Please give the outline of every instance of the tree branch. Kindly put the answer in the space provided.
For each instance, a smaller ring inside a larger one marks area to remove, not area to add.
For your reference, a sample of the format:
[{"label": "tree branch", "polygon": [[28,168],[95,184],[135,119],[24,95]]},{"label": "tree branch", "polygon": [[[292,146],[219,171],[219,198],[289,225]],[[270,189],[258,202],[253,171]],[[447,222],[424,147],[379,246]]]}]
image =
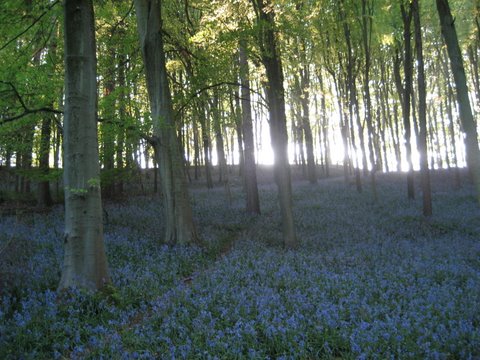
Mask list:
[{"label": "tree branch", "polygon": [[154,136],[151,136],[147,134],[140,131],[136,126],[132,125],[126,126],[119,121],[111,118],[97,118],[98,123],[105,123],[117,126],[126,130],[135,132],[139,137],[143,139],[152,146],[153,146],[158,142],[158,138]]},{"label": "tree branch", "polygon": [[55,0],[51,5],[47,7],[47,10],[46,10],[29,25],[26,29],[22,31],[4,44],[1,48],[0,46],[0,52],[4,49],[9,45],[27,32],[45,16],[54,6],[60,2],[60,0]]},{"label": "tree branch", "polygon": [[208,85],[192,94],[185,104],[182,105],[176,112],[175,117],[178,117],[178,113],[179,114],[187,107],[190,102],[196,98],[202,93],[211,89],[225,85],[236,86],[242,87],[253,93],[257,94],[262,100],[264,103],[260,103],[268,108],[268,106],[264,104],[268,104],[267,100],[265,99],[261,93],[250,88],[251,87],[244,86],[240,83],[234,82],[221,82],[214,84]]},{"label": "tree branch", "polygon": [[0,79],[0,83],[7,85],[11,88],[11,90],[20,103],[24,111],[20,114],[10,117],[6,117],[0,116],[0,126],[6,123],[11,122],[24,117],[31,114],[42,112],[47,112],[57,114],[63,114],[63,111],[47,107],[42,107],[34,109],[30,109],[26,104],[20,94],[16,88],[13,83],[9,82],[1,81]]}]

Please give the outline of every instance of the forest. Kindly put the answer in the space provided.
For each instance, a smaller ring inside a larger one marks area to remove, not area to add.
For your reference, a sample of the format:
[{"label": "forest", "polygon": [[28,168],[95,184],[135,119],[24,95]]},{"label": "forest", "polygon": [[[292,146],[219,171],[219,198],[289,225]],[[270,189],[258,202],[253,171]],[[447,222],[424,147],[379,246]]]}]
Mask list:
[{"label": "forest", "polygon": [[480,359],[480,151],[478,140],[480,109],[480,0],[1,0],[0,13],[0,359]]}]

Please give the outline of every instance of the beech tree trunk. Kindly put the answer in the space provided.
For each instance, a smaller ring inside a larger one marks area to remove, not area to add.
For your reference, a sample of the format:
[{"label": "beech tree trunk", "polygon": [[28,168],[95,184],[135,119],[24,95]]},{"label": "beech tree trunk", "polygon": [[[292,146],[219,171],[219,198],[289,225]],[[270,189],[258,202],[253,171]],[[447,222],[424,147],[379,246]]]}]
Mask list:
[{"label": "beech tree trunk", "polygon": [[161,0],[135,0],[136,15],[142,53],[145,66],[146,79],[153,123],[155,142],[154,147],[160,172],[160,178],[163,189],[166,227],[165,242],[172,244],[176,243],[185,244],[198,242],[198,238],[194,224],[185,175],[183,170],[184,161],[176,131],[176,126],[173,115],[173,110],[165,63],[165,56],[163,42],[161,16]]},{"label": "beech tree trunk", "polygon": [[248,60],[246,50],[246,46],[244,41],[240,41],[240,49],[239,53],[240,57],[240,64],[239,64],[241,87],[242,123],[244,150],[244,177],[246,196],[246,211],[250,213],[260,214],[260,207],[258,189],[255,158],[255,148],[252,121],[252,115],[249,76]]},{"label": "beech tree trunk", "polygon": [[419,7],[418,0],[412,0],[412,10],[415,33],[415,43],[417,63],[417,69],[418,95],[419,103],[418,114],[420,131],[419,132],[419,143],[421,178],[423,205],[423,216],[432,216],[432,203],[430,177],[428,162],[427,139],[426,97],[426,91],[425,76],[423,54],[423,48]]},{"label": "beech tree trunk", "polygon": [[461,122],[466,136],[466,161],[472,179],[477,192],[477,198],[480,203],[480,153],[478,145],[478,138],[476,126],[469,99],[467,84],[461,51],[459,45],[455,27],[454,20],[451,13],[448,0],[436,0],[436,3],[440,21],[443,37],[445,41],[453,75],[456,87],[457,103],[458,101]]},{"label": "beech tree trunk", "polygon": [[65,0],[64,10],[65,56],[65,102],[64,125],[64,174],[65,208],[65,253],[62,274],[59,286],[59,290],[74,286],[89,289],[99,289],[109,282],[108,268],[103,239],[102,211],[96,113],[96,56],[93,5],[91,0]]},{"label": "beech tree trunk", "polygon": [[259,42],[262,62],[265,68],[268,81],[266,88],[267,98],[269,107],[270,125],[270,133],[274,155],[274,165],[275,179],[278,189],[283,235],[283,241],[285,248],[296,248],[299,244],[296,235],[294,224],[290,167],[288,159],[288,139],[286,123],[285,105],[284,80],[282,64],[277,47],[275,35],[275,24],[273,7],[267,12],[265,8],[266,5],[271,5],[268,1],[258,0],[252,0],[257,17],[257,22],[260,28],[259,35]]}]

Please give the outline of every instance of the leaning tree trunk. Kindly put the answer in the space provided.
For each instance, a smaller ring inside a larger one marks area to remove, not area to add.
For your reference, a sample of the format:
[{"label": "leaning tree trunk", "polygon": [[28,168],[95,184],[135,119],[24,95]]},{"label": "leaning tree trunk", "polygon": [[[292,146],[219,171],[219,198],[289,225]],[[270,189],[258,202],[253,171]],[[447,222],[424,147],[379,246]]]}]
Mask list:
[{"label": "leaning tree trunk", "polygon": [[144,61],[147,85],[153,122],[155,142],[155,152],[160,169],[161,183],[163,187],[165,206],[165,216],[166,226],[165,241],[172,244],[176,243],[185,244],[197,242],[198,238],[194,224],[185,176],[183,169],[184,162],[176,132],[176,125],[174,119],[166,68],[162,33],[161,12],[161,0],[135,0],[137,23],[140,39],[140,45]]},{"label": "leaning tree trunk", "polygon": [[460,117],[463,128],[466,135],[466,157],[467,165],[477,192],[477,198],[480,203],[480,153],[478,145],[478,137],[475,123],[470,103],[466,77],[463,64],[462,55],[459,45],[453,18],[449,6],[448,0],[436,0],[436,3],[441,25],[442,33],[446,44],[456,88],[457,101],[459,106]]},{"label": "leaning tree trunk", "polygon": [[299,246],[294,225],[290,167],[288,159],[288,139],[286,123],[285,104],[285,98],[283,80],[284,80],[281,59],[277,47],[277,42],[275,36],[275,28],[274,12],[272,7],[267,13],[265,6],[271,5],[268,1],[258,0],[252,0],[257,16],[257,22],[260,27],[259,42],[262,62],[265,68],[268,81],[266,88],[270,120],[270,133],[275,160],[274,165],[275,179],[278,189],[283,235],[283,243],[286,248],[295,248]]},{"label": "leaning tree trunk", "polygon": [[93,5],[91,0],[66,0],[64,8],[65,34],[65,91],[64,136],[64,178],[65,200],[65,256],[59,289],[74,287],[93,289],[99,289],[109,282],[109,277],[103,237],[102,211],[96,113],[96,67]]},{"label": "leaning tree trunk", "polygon": [[430,177],[428,163],[427,138],[426,98],[426,90],[422,39],[421,26],[418,0],[413,0],[412,5],[412,9],[415,33],[415,43],[417,62],[418,92],[419,106],[418,113],[420,129],[419,143],[420,157],[421,179],[423,198],[423,216],[432,216],[432,203]]}]

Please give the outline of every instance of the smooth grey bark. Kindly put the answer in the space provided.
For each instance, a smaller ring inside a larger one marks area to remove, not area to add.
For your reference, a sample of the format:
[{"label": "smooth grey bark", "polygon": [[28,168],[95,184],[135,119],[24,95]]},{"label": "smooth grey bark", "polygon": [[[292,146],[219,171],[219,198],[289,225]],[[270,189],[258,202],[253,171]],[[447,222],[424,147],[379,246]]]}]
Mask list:
[{"label": "smooth grey bark", "polygon": [[242,124],[244,148],[244,178],[246,197],[246,211],[250,213],[260,214],[260,207],[255,160],[255,148],[253,132],[251,102],[249,76],[248,60],[245,41],[240,41],[239,60],[239,69],[241,85]]},{"label": "smooth grey bark", "polygon": [[288,159],[288,139],[286,122],[285,103],[284,78],[282,64],[277,45],[277,41],[275,37],[275,15],[270,2],[261,0],[252,0],[259,27],[259,44],[262,62],[265,68],[268,81],[266,85],[266,90],[269,109],[270,125],[270,133],[274,157],[274,164],[275,180],[277,185],[281,215],[283,242],[285,248],[295,248],[299,246],[294,224],[290,167]]},{"label": "smooth grey bark", "polygon": [[446,46],[456,87],[456,93],[462,126],[466,136],[466,160],[469,171],[477,193],[477,199],[480,203],[480,153],[478,145],[478,136],[475,122],[470,103],[466,77],[463,63],[462,54],[459,45],[454,22],[450,9],[449,4],[447,0],[436,0],[437,9],[440,20],[441,28],[443,36]]},{"label": "smooth grey bark", "polygon": [[104,287],[109,281],[108,266],[104,248],[100,180],[96,110],[96,69],[94,17],[92,0],[65,0],[64,12],[65,69],[64,152],[65,226],[65,254],[59,290],[71,287],[85,288],[94,290]]},{"label": "smooth grey bark", "polygon": [[199,242],[194,223],[184,171],[184,159],[177,136],[165,62],[165,57],[162,32],[161,0],[134,0],[135,5],[140,44],[143,58],[152,117],[155,141],[154,145],[155,153],[159,167],[161,184],[163,188],[166,228],[165,229],[165,242],[172,244],[177,243],[186,244]]},{"label": "smooth grey bark", "polygon": [[423,216],[432,216],[432,199],[429,168],[428,163],[427,136],[426,98],[426,89],[423,50],[419,4],[418,0],[412,0],[412,12],[414,25],[416,57],[417,61],[417,75],[418,97],[419,105],[418,110],[419,128],[419,147],[420,157],[421,179],[423,206]]}]

